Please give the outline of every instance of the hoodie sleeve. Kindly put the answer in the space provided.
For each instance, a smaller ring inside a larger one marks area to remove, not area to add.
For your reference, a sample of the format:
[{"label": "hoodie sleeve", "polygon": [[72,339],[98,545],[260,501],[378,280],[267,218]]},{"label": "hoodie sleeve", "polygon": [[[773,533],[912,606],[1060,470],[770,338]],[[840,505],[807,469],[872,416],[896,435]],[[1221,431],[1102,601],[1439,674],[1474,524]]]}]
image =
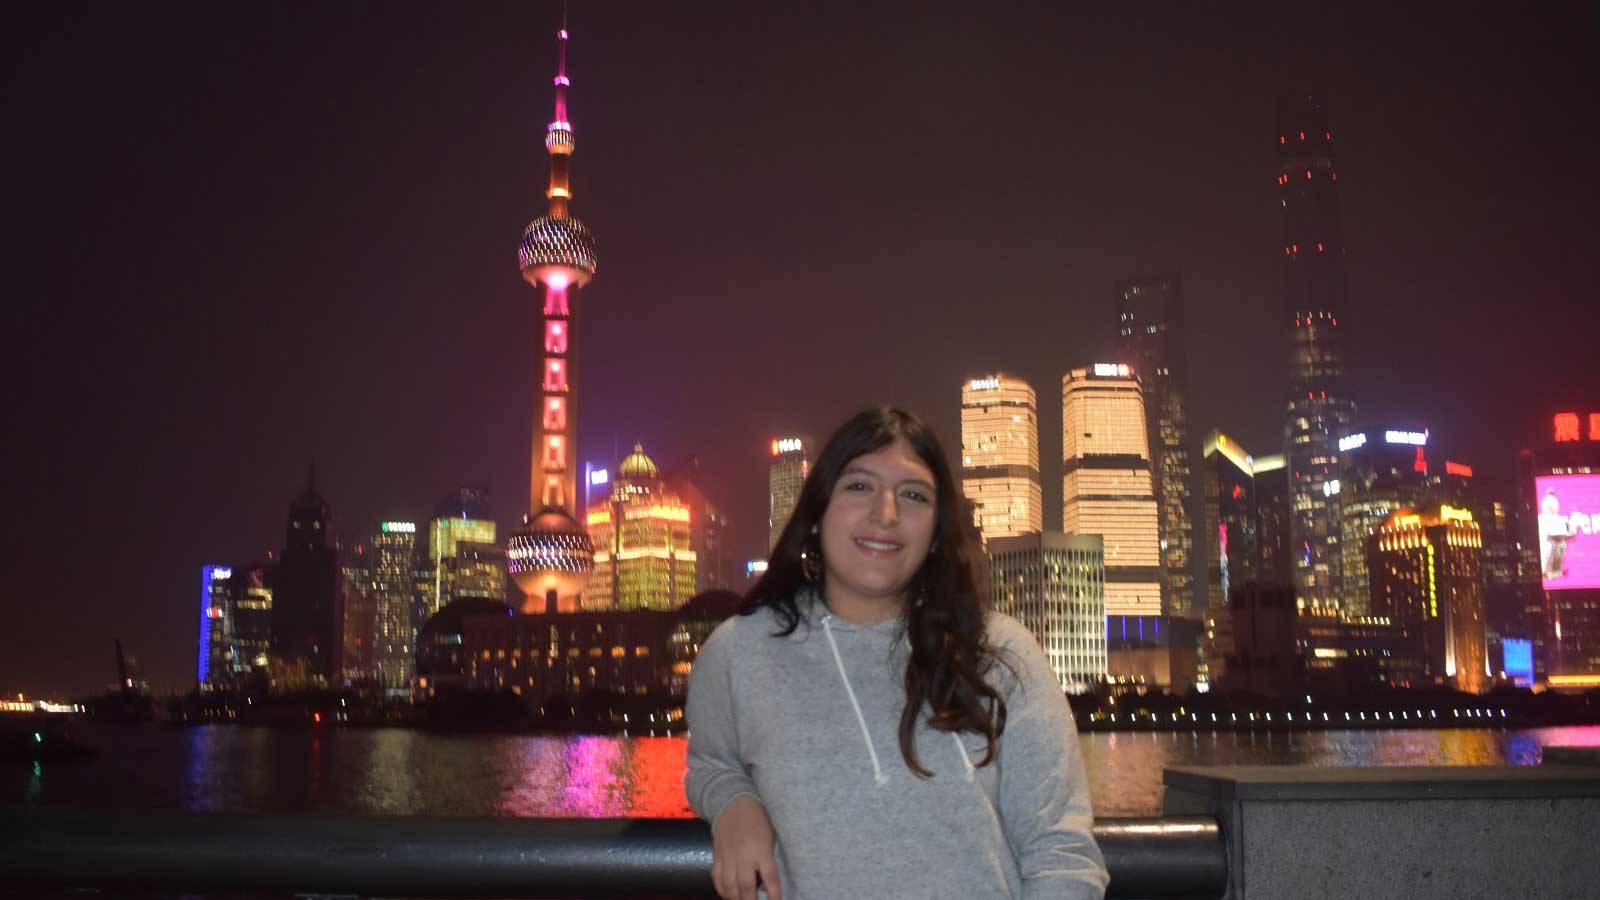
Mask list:
[{"label": "hoodie sleeve", "polygon": [[707,639],[694,662],[691,670],[686,709],[689,731],[685,792],[692,809],[714,828],[717,819],[732,801],[741,794],[760,799],[740,752],[733,691],[734,630],[739,620],[737,616],[722,623]]},{"label": "hoodie sleeve", "polygon": [[1103,857],[1091,833],[1093,818],[1087,781],[1075,724],[1065,697],[1037,641],[1019,625],[1012,624],[997,643],[1014,672],[1014,678],[1002,667],[999,682],[1010,688],[1004,694],[1009,712],[999,751],[999,807],[1006,835],[1019,864],[1025,900],[1052,898],[1103,898],[1109,881]]}]

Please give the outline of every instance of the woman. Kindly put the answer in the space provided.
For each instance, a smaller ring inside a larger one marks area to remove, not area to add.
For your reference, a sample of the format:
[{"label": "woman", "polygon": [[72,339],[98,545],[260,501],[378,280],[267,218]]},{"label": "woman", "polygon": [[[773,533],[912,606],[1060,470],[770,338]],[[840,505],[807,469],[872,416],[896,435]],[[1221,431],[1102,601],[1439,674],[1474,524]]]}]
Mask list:
[{"label": "woman", "polygon": [[712,825],[715,889],[727,900],[755,900],[758,882],[772,900],[831,900],[872,897],[1099,898],[1108,883],[1102,857],[1091,836],[1091,810],[1075,729],[1065,698],[1036,640],[1016,620],[986,610],[977,551],[964,527],[962,498],[932,431],[904,410],[881,408],[861,413],[840,427],[821,452],[763,576],[746,598],[741,614],[723,623],[705,642],[692,671],[688,702],[690,733],[686,790],[691,806]]}]

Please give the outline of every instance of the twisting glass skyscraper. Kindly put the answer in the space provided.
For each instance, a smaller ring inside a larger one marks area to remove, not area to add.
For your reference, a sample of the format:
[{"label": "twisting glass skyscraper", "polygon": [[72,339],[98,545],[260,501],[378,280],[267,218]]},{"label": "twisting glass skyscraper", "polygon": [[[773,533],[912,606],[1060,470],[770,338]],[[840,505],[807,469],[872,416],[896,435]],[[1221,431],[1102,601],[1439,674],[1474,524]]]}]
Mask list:
[{"label": "twisting glass skyscraper", "polygon": [[595,245],[589,229],[569,214],[571,159],[576,146],[567,108],[566,48],[569,35],[564,26],[558,33],[558,70],[554,80],[554,115],[544,139],[550,162],[547,214],[532,221],[524,231],[518,249],[519,266],[527,283],[542,291],[540,361],[534,394],[529,517],[512,535],[507,546],[508,568],[525,596],[523,612],[576,611],[585,580],[593,568],[593,545],[585,528],[577,521],[579,497],[576,488],[578,294],[596,272]]},{"label": "twisting glass skyscraper", "polygon": [[1133,365],[1144,391],[1149,449],[1159,514],[1164,614],[1187,618],[1197,616],[1193,564],[1193,518],[1187,408],[1188,391],[1182,278],[1177,272],[1121,282],[1116,289],[1119,324],[1117,347],[1120,361]]},{"label": "twisting glass skyscraper", "polygon": [[1343,588],[1338,494],[1330,483],[1338,479],[1338,438],[1349,432],[1356,408],[1345,387],[1342,333],[1348,326],[1345,255],[1332,146],[1334,139],[1325,107],[1318,96],[1300,93],[1281,98],[1278,107],[1278,181],[1283,212],[1284,320],[1289,332],[1289,392],[1286,406],[1285,441],[1289,494],[1292,573],[1297,600],[1301,607],[1338,606]]}]

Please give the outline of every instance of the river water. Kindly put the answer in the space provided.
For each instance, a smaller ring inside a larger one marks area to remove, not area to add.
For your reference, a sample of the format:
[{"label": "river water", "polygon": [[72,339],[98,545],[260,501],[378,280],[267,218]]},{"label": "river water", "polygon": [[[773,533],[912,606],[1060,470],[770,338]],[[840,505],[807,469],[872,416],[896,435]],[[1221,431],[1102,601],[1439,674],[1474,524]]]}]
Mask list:
[{"label": "river water", "polygon": [[[550,817],[670,817],[691,815],[681,789],[686,742],[681,738],[446,736],[401,729],[288,730],[223,726],[176,728],[103,728],[91,734],[104,751],[87,761],[42,764],[0,763],[0,805],[159,808],[196,810]],[[1296,733],[1176,732],[1116,732],[1081,735],[1094,807],[1098,816],[1150,816],[1161,812],[1161,770],[1168,766],[1285,764],[1327,766],[1539,764],[1544,746],[1600,746],[1600,726],[1521,730],[1465,729],[1321,731]]]}]

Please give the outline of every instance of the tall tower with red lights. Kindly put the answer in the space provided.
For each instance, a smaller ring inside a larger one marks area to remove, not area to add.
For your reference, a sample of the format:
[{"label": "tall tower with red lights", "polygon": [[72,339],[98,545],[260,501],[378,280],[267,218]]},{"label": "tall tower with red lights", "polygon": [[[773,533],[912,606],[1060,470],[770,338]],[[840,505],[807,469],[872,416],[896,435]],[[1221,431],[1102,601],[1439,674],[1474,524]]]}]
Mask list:
[{"label": "tall tower with red lights", "polygon": [[1343,334],[1348,327],[1345,253],[1328,114],[1320,98],[1306,92],[1281,97],[1278,106],[1278,181],[1283,212],[1284,315],[1289,337],[1289,384],[1284,433],[1289,496],[1292,578],[1299,607],[1339,607],[1342,597],[1342,567],[1338,440],[1350,432],[1356,408],[1345,386]]},{"label": "tall tower with red lights", "polygon": [[576,485],[578,294],[596,272],[595,242],[589,228],[570,215],[570,170],[575,141],[567,110],[566,52],[569,34],[564,25],[558,33],[558,69],[554,81],[554,115],[544,140],[550,163],[547,214],[532,221],[524,230],[517,252],[522,277],[540,294],[539,361],[534,392],[529,514],[507,542],[508,569],[524,596],[523,613],[578,611],[578,598],[594,565],[592,539],[580,521],[580,496]]}]

